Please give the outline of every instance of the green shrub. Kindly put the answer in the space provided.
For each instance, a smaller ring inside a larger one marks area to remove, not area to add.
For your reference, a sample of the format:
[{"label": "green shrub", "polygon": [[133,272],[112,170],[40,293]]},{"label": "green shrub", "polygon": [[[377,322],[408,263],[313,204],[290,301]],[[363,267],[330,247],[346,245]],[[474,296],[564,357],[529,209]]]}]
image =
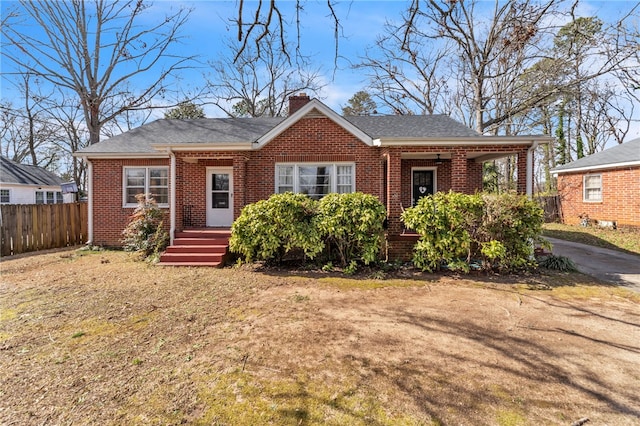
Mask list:
[{"label": "green shrub", "polygon": [[471,256],[471,237],[469,231],[475,225],[468,222],[478,216],[472,212],[479,209],[477,197],[469,195],[451,192],[447,193],[439,192],[435,194],[421,198],[415,206],[406,210],[401,218],[405,225],[419,234],[420,238],[414,248],[414,265],[426,271],[437,271],[447,264],[450,269],[464,269],[456,260],[465,259],[468,264]]},{"label": "green shrub", "polygon": [[384,220],[386,216],[385,206],[374,196],[357,192],[344,194],[328,194],[319,201],[318,214],[316,222],[319,230],[326,240],[330,258],[339,260],[341,266],[345,267],[353,261],[359,261],[368,264],[377,260],[382,246]]},{"label": "green shrub", "polygon": [[552,254],[547,256],[540,262],[539,266],[546,269],[550,270],[554,270],[562,272],[577,272],[578,270],[575,264],[570,258],[563,256],[557,256]]},{"label": "green shrub", "polygon": [[502,194],[481,194],[484,210],[482,225],[477,236],[479,243],[485,243],[489,241],[500,241],[504,246],[504,253],[489,263],[494,268],[506,270],[530,269],[536,266],[534,255],[535,243],[541,241],[542,226],[544,222],[544,212],[538,203],[525,196],[512,193]]},{"label": "green shrub", "polygon": [[408,209],[402,214],[402,219],[406,226],[416,231],[421,236],[414,248],[414,265],[426,271],[435,271],[445,266],[451,270],[468,271],[471,262],[480,262],[483,268],[510,271],[535,267],[535,260],[533,256],[535,242],[541,241],[540,235],[543,221],[543,213],[538,204],[525,196],[513,194],[480,194],[470,195],[451,192],[434,194],[420,199],[416,206]]},{"label": "green shrub", "polygon": [[169,240],[169,235],[164,229],[163,225],[164,213],[158,206],[155,200],[148,194],[140,194],[136,196],[138,204],[133,213],[130,217],[129,222],[123,232],[123,248],[127,251],[134,251],[139,252],[145,257],[164,250],[168,244]]},{"label": "green shrub", "polygon": [[313,258],[323,250],[324,246],[321,235],[316,226],[314,219],[317,213],[317,202],[302,194],[284,193],[286,194],[276,194],[267,199],[245,206],[240,215],[232,225],[232,234],[229,244],[230,250],[240,254],[249,262],[259,260],[281,262],[285,255],[297,251],[301,251],[303,255],[309,258]]}]

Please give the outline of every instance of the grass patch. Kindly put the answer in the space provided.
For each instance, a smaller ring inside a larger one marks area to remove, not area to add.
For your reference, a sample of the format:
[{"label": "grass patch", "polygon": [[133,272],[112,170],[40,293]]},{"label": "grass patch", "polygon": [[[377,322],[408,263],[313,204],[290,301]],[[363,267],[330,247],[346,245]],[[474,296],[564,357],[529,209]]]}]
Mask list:
[{"label": "grass patch", "polygon": [[577,242],[590,245],[622,251],[631,253],[640,254],[640,231],[636,231],[624,229],[613,230],[591,226],[587,227],[569,225],[554,223],[547,223],[543,225],[543,236]]},{"label": "grass patch", "polygon": [[217,374],[199,382],[208,384],[198,389],[198,398],[206,408],[204,413],[194,424],[199,425],[224,424],[341,425],[412,425],[425,424],[419,420],[403,414],[393,415],[386,410],[376,396],[353,384],[343,382],[335,387],[302,375],[292,379],[271,379],[255,377],[251,373],[236,371],[231,373]]},{"label": "grass patch", "polygon": [[17,316],[17,310],[8,308],[3,308],[1,309],[0,310],[0,322],[14,320]]}]

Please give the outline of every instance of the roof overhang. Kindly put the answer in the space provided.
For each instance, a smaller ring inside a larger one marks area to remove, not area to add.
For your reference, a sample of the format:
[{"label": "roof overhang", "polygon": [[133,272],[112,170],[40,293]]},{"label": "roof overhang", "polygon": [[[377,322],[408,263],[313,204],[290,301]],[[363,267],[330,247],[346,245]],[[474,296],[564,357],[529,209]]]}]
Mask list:
[{"label": "roof overhang", "polygon": [[317,99],[312,99],[293,114],[288,117],[268,132],[256,140],[254,149],[259,149],[271,141],[305,116],[315,109],[321,114],[325,116],[343,128],[348,132],[354,135],[357,139],[370,146],[374,145],[372,138],[364,132]]},{"label": "roof overhang", "polygon": [[640,167],[640,161],[636,160],[620,163],[606,164],[589,166],[577,167],[568,168],[560,170],[551,170],[552,175],[557,176],[558,174],[571,173],[581,172],[588,171],[596,171],[608,169],[614,169],[630,167]]},{"label": "roof overhang", "polygon": [[524,145],[529,146],[535,143],[540,144],[549,144],[554,138],[547,136],[479,136],[477,137],[457,137],[453,138],[449,137],[413,138],[382,138],[373,140],[374,146],[389,147],[414,146],[473,146],[489,144],[496,145]]}]

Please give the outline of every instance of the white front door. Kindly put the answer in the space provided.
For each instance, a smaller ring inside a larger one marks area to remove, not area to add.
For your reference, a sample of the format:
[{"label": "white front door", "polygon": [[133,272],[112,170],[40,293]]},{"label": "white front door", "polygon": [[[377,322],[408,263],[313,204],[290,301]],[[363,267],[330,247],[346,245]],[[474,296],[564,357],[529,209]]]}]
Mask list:
[{"label": "white front door", "polygon": [[206,198],[207,205],[206,214],[206,226],[211,227],[230,227],[233,221],[233,168],[207,168],[206,179],[207,179],[206,188],[207,193]]}]

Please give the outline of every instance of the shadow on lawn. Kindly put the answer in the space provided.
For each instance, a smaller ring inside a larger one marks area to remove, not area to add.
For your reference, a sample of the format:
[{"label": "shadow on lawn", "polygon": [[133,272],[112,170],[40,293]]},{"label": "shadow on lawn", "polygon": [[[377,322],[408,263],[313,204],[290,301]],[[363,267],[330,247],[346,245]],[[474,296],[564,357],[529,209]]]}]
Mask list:
[{"label": "shadow on lawn", "polygon": [[[365,366],[375,375],[389,383],[407,396],[431,418],[440,421],[450,413],[463,413],[464,417],[482,419],[489,407],[506,407],[518,412],[532,413],[539,407],[582,417],[584,413],[594,412],[593,401],[603,402],[614,413],[640,417],[640,399],[633,386],[618,386],[615,379],[607,380],[606,374],[598,370],[595,362],[588,357],[571,357],[558,346],[548,345],[515,335],[513,331],[502,331],[497,327],[486,327],[476,323],[470,318],[449,319],[445,314],[428,314],[394,310],[377,314],[391,318],[403,325],[419,329],[425,340],[416,340],[417,344],[441,361],[427,364],[416,358],[392,365],[390,361],[381,366],[372,365],[370,360],[357,355],[352,362]],[[606,334],[597,336],[565,329],[515,325],[532,330],[548,339],[562,335],[566,344],[575,347],[588,346],[592,349],[605,346],[610,360],[640,353],[640,346],[617,342]],[[445,345],[431,345],[427,343],[453,340],[467,342],[471,350],[454,352]],[[401,342],[400,336],[396,342],[386,337],[372,344],[391,347]],[[638,328],[640,324],[601,316],[605,320],[615,321]],[[576,309],[569,303],[562,309]],[[472,366],[463,371],[457,366]],[[533,382],[533,394],[528,389]],[[482,357],[472,356],[482,352]],[[480,386],[480,380],[488,383]],[[556,395],[563,395],[559,401]],[[543,392],[549,390],[548,396]]]}]

